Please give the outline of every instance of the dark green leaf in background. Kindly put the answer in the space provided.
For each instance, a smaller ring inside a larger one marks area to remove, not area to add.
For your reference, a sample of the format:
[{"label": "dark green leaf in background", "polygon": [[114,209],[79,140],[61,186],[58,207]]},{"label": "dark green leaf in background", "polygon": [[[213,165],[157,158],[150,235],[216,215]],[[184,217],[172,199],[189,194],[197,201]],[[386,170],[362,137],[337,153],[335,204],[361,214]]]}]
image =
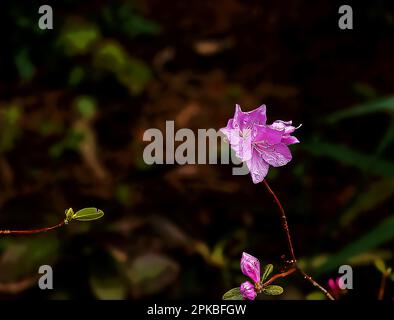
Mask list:
[{"label": "dark green leaf in background", "polygon": [[376,227],[369,231],[364,235],[357,240],[344,247],[344,248],[334,255],[329,258],[317,271],[317,275],[325,274],[336,269],[341,265],[347,263],[349,259],[359,254],[375,248],[385,243],[394,239],[394,217],[393,215],[387,218]]},{"label": "dark green leaf in background", "polygon": [[353,150],[346,146],[339,144],[330,143],[319,141],[313,142],[307,142],[303,144],[303,147],[311,153],[317,156],[325,156],[342,163],[348,165],[358,168],[358,169],[366,171],[386,177],[394,177],[394,163],[390,161],[383,159],[376,159],[374,155],[364,154],[360,152]]},{"label": "dark green leaf in background", "polygon": [[349,108],[336,112],[332,114],[327,117],[327,121],[330,123],[334,123],[344,119],[353,117],[357,116],[366,115],[371,113],[382,112],[394,112],[394,96],[389,96],[375,100]]}]

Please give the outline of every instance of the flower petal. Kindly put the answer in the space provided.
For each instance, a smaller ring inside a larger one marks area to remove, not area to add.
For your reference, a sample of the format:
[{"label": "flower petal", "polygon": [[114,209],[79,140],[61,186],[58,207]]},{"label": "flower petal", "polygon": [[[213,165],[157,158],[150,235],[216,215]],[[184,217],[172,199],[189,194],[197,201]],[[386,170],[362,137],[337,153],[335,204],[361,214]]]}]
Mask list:
[{"label": "flower petal", "polygon": [[282,136],[283,136],[283,132],[267,127],[263,125],[254,125],[253,130],[253,139],[254,143],[267,143],[271,145],[273,145],[281,142]]},{"label": "flower petal", "polygon": [[298,143],[300,142],[296,137],[292,136],[286,136],[282,138],[281,142],[286,144],[287,145]]},{"label": "flower petal", "polygon": [[241,270],[244,275],[250,277],[255,283],[260,282],[260,264],[259,260],[255,257],[251,255],[244,252],[243,252],[240,265],[241,266]]},{"label": "flower petal", "polygon": [[246,161],[247,166],[252,177],[252,181],[256,184],[261,182],[262,181],[263,181],[267,174],[268,173],[269,165],[254,148],[252,152],[252,157],[250,160]]},{"label": "flower petal", "polygon": [[294,131],[302,126],[302,124],[301,124],[297,127],[292,126],[292,121],[288,121],[276,120],[268,127],[272,127],[270,128],[280,131],[284,131],[284,134],[288,135],[294,132]]},{"label": "flower petal", "polygon": [[226,127],[220,129],[219,131],[223,133],[226,136],[227,140],[230,140],[231,131],[234,130],[233,121],[232,117],[228,122]]},{"label": "flower petal", "polygon": [[230,144],[231,147],[234,151],[236,156],[242,161],[246,161],[251,159],[252,155],[252,144],[251,129],[238,130],[240,129],[229,129],[226,127],[219,130],[223,133]]},{"label": "flower petal", "polygon": [[292,122],[293,121],[288,121],[276,120],[269,126],[272,128],[276,130],[283,131],[286,127],[291,126]]},{"label": "flower petal", "polygon": [[286,165],[290,160],[291,162],[292,156],[290,150],[284,143],[279,143],[275,145],[269,145],[259,144],[255,145],[255,149],[268,164],[277,167]]},{"label": "flower petal", "polygon": [[234,116],[234,127],[238,127],[239,129],[244,130],[242,129],[252,128],[254,124],[266,125],[266,119],[267,121],[266,114],[266,107],[265,105],[261,105],[261,106],[253,110],[248,112],[243,112],[240,107],[237,103]]},{"label": "flower petal", "polygon": [[257,295],[257,294],[253,285],[253,284],[248,281],[245,282],[240,285],[240,292],[244,299],[250,300],[254,300]]}]

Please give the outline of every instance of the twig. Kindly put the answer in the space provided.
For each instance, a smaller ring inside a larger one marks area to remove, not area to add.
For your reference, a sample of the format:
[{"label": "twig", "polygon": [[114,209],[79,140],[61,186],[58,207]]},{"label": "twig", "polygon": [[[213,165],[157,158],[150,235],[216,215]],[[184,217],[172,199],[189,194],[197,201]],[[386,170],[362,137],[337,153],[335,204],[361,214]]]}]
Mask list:
[{"label": "twig", "polygon": [[323,287],[310,276],[304,272],[304,271],[297,266],[297,270],[303,275],[304,279],[307,279],[310,283],[311,281],[312,285],[319,289],[319,290],[323,292],[323,293],[327,298],[331,300],[335,300],[335,298]]},{"label": "twig", "polygon": [[44,228],[29,230],[0,230],[0,235],[3,234],[11,235],[18,234],[26,235],[43,233],[49,231],[63,226],[64,224],[65,226],[65,220],[64,220],[59,223],[53,226]]},{"label": "twig", "polygon": [[331,300],[335,300],[331,294],[319,284],[310,276],[301,269],[297,263],[296,257],[294,253],[293,244],[290,233],[285,212],[281,203],[278,198],[274,192],[270,187],[267,181],[264,178],[263,182],[267,189],[271,194],[273,196],[276,203],[279,208],[282,224],[282,228],[284,229],[286,236],[291,259],[290,263],[302,274],[305,279],[312,283],[312,285],[316,287],[323,292],[326,297]]},{"label": "twig", "polygon": [[277,279],[279,278],[283,278],[293,273],[298,270],[296,268],[292,268],[287,271],[282,273],[277,274],[273,276],[268,280],[261,285],[262,290],[263,289],[272,283]]},{"label": "twig", "polygon": [[297,264],[296,263],[297,261],[295,256],[291,237],[287,221],[287,218],[285,212],[281,203],[274,192],[270,187],[265,179],[264,178],[263,182],[268,190],[272,195],[274,197],[275,201],[279,208],[281,216],[282,226],[286,234],[290,255],[292,260],[291,263]]},{"label": "twig", "polygon": [[388,272],[384,272],[382,276],[381,282],[378,295],[378,300],[383,300],[385,291],[387,276],[388,278]]}]

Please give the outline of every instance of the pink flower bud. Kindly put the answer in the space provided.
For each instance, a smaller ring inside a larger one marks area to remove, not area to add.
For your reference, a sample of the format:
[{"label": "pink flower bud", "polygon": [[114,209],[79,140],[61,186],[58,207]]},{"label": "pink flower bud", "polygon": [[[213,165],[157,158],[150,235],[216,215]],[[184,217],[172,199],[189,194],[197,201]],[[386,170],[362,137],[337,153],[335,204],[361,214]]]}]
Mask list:
[{"label": "pink flower bud", "polygon": [[331,278],[328,280],[328,284],[330,293],[334,296],[334,298],[338,299],[344,292],[341,288],[343,285],[343,281],[341,277],[339,277],[335,279]]},{"label": "pink flower bud", "polygon": [[253,285],[253,284],[248,281],[245,282],[240,285],[240,292],[244,299],[250,300],[254,300],[257,295],[257,294]]},{"label": "pink flower bud", "polygon": [[256,283],[260,281],[260,263],[258,259],[244,252],[243,253],[240,266],[241,266],[241,270],[244,275],[249,277]]},{"label": "pink flower bud", "polygon": [[330,278],[328,281],[328,285],[331,290],[336,290],[337,288],[337,283],[333,280],[335,279]]}]

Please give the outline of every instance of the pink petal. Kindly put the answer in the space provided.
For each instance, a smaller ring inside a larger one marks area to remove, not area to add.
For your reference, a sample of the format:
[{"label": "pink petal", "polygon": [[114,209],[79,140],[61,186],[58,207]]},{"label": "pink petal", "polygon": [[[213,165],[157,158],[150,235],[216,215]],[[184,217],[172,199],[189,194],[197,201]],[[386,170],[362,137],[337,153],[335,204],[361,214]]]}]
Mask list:
[{"label": "pink petal", "polygon": [[252,157],[252,147],[251,136],[249,135],[244,138],[240,138],[236,139],[235,136],[231,141],[230,139],[231,147],[234,151],[236,156],[242,161],[247,161],[251,159]]},{"label": "pink petal", "polygon": [[284,129],[292,124],[292,121],[288,121],[276,120],[269,126],[272,128],[279,131],[283,131]]},{"label": "pink petal", "polygon": [[333,279],[330,278],[328,281],[328,286],[329,286],[331,290],[335,290],[336,289],[336,285]]},{"label": "pink petal", "polygon": [[247,128],[251,128],[255,124],[265,125],[267,119],[266,116],[266,107],[265,105],[261,105],[261,106],[253,110],[248,112],[243,112],[240,107],[237,103],[234,116],[234,127],[239,127],[241,130]]},{"label": "pink petal", "polygon": [[286,136],[288,137],[283,137],[281,141],[283,143],[287,145],[292,144],[298,143],[300,142],[296,137],[292,136]]},{"label": "pink petal", "polygon": [[252,181],[256,184],[261,182],[262,181],[263,181],[267,174],[268,173],[269,165],[261,156],[256,150],[252,150],[252,157],[250,160],[246,161],[247,166],[252,177]]},{"label": "pink petal", "polygon": [[284,134],[288,135],[292,133],[297,129],[301,127],[301,125],[300,125],[297,127],[292,126],[292,121],[288,121],[276,120],[268,127],[270,127],[276,130],[280,131],[284,131]]},{"label": "pink petal", "polygon": [[253,139],[255,143],[267,143],[271,145],[276,144],[281,142],[282,137],[283,133],[280,131],[278,131],[269,127],[258,125],[253,126],[253,130],[255,134],[254,139]]},{"label": "pink petal", "polygon": [[240,265],[241,267],[241,271],[242,271],[244,275],[250,277],[255,283],[260,282],[260,264],[259,260],[255,257],[251,255],[244,252],[243,252]]},{"label": "pink petal", "polygon": [[240,285],[240,292],[244,299],[249,300],[253,300],[256,298],[257,294],[253,285],[253,284],[248,281],[245,282]]},{"label": "pink petal", "polygon": [[240,129],[230,129],[226,128],[219,129],[225,136],[234,151],[236,156],[242,161],[246,161],[251,159],[252,155],[252,144],[251,129],[238,130]]},{"label": "pink petal", "polygon": [[260,144],[255,145],[255,148],[264,160],[270,165],[277,167],[286,165],[292,158],[292,156],[289,148],[283,143],[279,143],[277,144],[272,146],[268,145]]}]

